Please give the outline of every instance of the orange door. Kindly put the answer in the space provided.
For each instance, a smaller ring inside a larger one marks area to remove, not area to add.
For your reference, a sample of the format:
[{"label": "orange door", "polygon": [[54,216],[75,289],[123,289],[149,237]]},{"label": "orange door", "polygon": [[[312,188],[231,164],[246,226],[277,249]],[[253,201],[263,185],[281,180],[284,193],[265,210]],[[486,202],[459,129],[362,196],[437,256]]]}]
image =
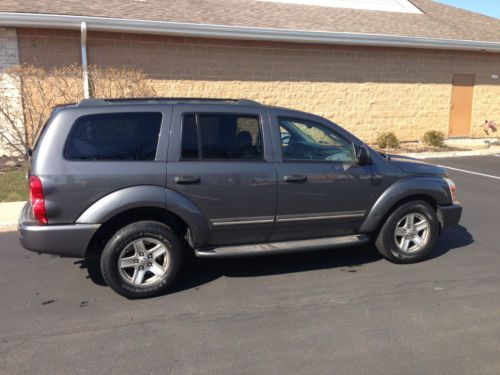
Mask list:
[{"label": "orange door", "polygon": [[450,123],[449,132],[449,137],[467,137],[470,135],[472,103],[473,97],[474,82],[475,76],[473,75],[455,74],[453,78],[452,98],[451,105]]}]

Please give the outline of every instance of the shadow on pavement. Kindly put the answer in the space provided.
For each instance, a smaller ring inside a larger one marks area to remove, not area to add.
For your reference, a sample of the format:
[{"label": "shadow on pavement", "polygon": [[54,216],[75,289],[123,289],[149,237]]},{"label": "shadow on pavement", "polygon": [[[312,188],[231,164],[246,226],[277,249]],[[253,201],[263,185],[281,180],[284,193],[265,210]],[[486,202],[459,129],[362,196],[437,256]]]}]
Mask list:
[{"label": "shadow on pavement", "polygon": [[469,233],[467,229],[461,225],[455,225],[444,230],[442,233],[434,250],[426,260],[431,260],[435,258],[439,257],[447,253],[448,251],[458,249],[464,247],[473,243],[474,241],[473,235]]},{"label": "shadow on pavement", "polygon": [[[200,259],[191,254],[187,256],[185,268],[179,280],[170,293],[174,293],[189,289],[198,287],[224,276],[229,277],[252,277],[292,273],[326,269],[340,268],[344,271],[354,273],[363,265],[380,260],[382,258],[372,244],[363,246],[343,248],[303,253],[230,259]],[[449,251],[467,246],[473,242],[473,238],[466,228],[459,225],[445,230],[428,260],[442,256]],[[83,269],[87,269],[88,277],[95,283],[102,286],[106,285],[99,268],[99,259],[92,258],[73,262]]]}]

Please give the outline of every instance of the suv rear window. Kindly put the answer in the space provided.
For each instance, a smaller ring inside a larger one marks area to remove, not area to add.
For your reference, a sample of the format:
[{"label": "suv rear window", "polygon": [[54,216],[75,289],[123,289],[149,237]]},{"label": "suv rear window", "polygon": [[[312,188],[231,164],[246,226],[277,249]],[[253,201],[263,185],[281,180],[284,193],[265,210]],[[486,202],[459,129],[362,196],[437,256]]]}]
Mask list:
[{"label": "suv rear window", "polygon": [[155,159],[162,118],[162,113],[134,112],[136,113],[112,113],[89,115],[78,118],[74,124],[67,141],[64,153],[65,158],[69,160],[82,161],[146,161]]},{"label": "suv rear window", "polygon": [[245,159],[249,160],[262,159],[263,154],[262,149],[261,128],[258,116],[234,114],[187,114],[183,116],[182,139],[182,160],[189,160],[203,159],[204,160]]}]

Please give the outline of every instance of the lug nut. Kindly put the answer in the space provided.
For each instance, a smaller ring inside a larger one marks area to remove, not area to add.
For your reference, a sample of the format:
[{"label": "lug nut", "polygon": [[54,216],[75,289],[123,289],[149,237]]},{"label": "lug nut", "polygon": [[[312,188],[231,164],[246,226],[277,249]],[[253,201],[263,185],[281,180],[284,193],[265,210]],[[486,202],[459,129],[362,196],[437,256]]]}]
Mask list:
[{"label": "lug nut", "polygon": [[138,259],[134,259],[134,263],[138,263]]},{"label": "lug nut", "polygon": [[144,253],[142,252],[138,254],[141,256],[144,256]]},{"label": "lug nut", "polygon": [[152,259],[152,254],[149,254],[148,257],[148,259]]},{"label": "lug nut", "polygon": [[142,266],[140,266],[139,269],[142,270],[145,268]]},{"label": "lug nut", "polygon": [[151,267],[152,265],[152,263],[148,263],[148,267]]}]

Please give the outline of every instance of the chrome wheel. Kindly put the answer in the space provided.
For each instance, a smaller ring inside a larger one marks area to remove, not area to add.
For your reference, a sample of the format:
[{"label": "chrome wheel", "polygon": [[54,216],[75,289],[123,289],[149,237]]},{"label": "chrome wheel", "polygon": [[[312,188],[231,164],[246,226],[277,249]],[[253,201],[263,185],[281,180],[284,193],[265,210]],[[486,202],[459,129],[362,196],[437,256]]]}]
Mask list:
[{"label": "chrome wheel", "polygon": [[402,218],[397,224],[394,236],[398,248],[403,252],[409,254],[420,251],[428,242],[430,235],[430,224],[427,218],[423,215],[419,213],[410,213]]},{"label": "chrome wheel", "polygon": [[122,251],[118,260],[118,267],[121,277],[125,280],[137,286],[151,285],[162,280],[167,272],[170,262],[169,253],[166,246],[160,241],[156,239],[147,237],[135,240],[126,246]]}]

